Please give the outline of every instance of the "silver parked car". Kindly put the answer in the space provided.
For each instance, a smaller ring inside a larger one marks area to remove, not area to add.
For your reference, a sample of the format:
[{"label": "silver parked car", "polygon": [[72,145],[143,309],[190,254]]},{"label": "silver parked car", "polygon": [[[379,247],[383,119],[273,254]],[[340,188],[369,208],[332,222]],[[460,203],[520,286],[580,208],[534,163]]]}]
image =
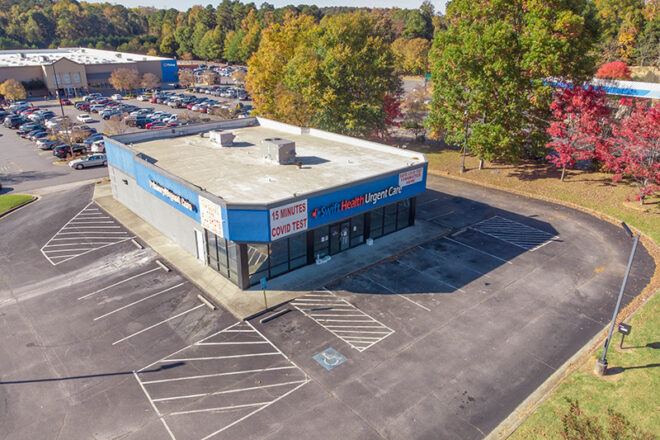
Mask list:
[{"label": "silver parked car", "polygon": [[91,154],[78,159],[73,160],[69,162],[69,166],[79,170],[88,167],[99,166],[103,166],[107,165],[107,156],[104,154]]}]

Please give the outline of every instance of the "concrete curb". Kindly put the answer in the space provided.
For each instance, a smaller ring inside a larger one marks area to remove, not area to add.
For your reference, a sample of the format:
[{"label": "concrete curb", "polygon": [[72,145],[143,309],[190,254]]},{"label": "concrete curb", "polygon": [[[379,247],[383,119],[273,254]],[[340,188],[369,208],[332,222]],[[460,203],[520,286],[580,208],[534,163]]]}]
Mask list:
[{"label": "concrete curb", "polygon": [[[560,367],[530,395],[516,407],[514,411],[483,439],[488,440],[507,439],[526,419],[537,408],[555,391],[562,381],[586,362],[591,354],[597,350],[606,336],[609,323]],[[660,291],[657,287],[660,283],[660,246],[646,234],[634,227],[630,228],[641,237],[643,243],[653,258],[656,265],[655,271],[648,284],[636,298],[619,313],[620,322],[624,322],[636,313],[641,305]],[[487,188],[560,205],[586,213],[600,219],[619,226],[621,221],[607,214],[569,202],[514,189],[502,187],[449,174],[429,171],[430,175],[446,178]]]},{"label": "concrete curb", "polygon": [[27,205],[28,205],[39,200],[41,198],[38,196],[30,194],[29,194],[27,194],[32,196],[33,198],[4,212],[4,213],[0,214],[0,218],[3,218]]}]

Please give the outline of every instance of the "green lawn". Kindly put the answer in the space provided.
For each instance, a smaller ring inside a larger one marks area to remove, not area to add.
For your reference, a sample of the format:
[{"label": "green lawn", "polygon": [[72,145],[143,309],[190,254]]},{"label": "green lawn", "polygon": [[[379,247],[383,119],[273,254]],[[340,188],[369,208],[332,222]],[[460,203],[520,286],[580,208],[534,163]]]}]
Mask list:
[{"label": "green lawn", "polygon": [[[619,350],[620,334],[614,336],[607,358],[610,369],[617,373],[598,378],[593,373],[594,362],[602,353],[602,348],[565,379],[548,399],[523,422],[510,438],[515,440],[560,439],[562,427],[561,418],[568,408],[567,397],[578,401],[581,409],[589,416],[598,417],[604,428],[609,408],[622,413],[633,424],[660,437],[660,350],[660,295],[656,294],[645,305],[639,297],[626,311],[642,304],[638,313],[630,321],[633,327],[631,335],[626,337],[624,350]],[[461,157],[458,151],[410,144],[409,148],[426,154],[429,161],[429,172],[441,175],[458,176],[475,182],[562,202],[567,202],[608,215],[635,227],[649,236],[656,244],[660,244],[660,194],[650,198],[643,204],[633,201],[635,188],[632,182],[612,184],[612,175],[605,173],[568,169],[564,183],[560,181],[560,170],[550,165],[527,162],[516,165],[486,162],[483,170],[478,170],[478,159],[467,156],[465,173],[460,173]],[[656,267],[656,271],[646,293],[657,292],[660,285],[660,269]],[[660,250],[651,243],[647,243],[648,250],[655,257],[657,267],[660,261]]]},{"label": "green lawn", "polygon": [[0,214],[4,213],[9,210],[27,201],[31,200],[35,197],[31,195],[17,194],[8,194],[4,195],[0,195]]},{"label": "green lawn", "polygon": [[588,416],[597,416],[603,427],[606,427],[607,410],[611,408],[623,414],[633,424],[660,437],[660,295],[656,294],[629,322],[632,326],[631,334],[625,337],[623,351],[619,347],[621,335],[617,333],[614,337],[607,354],[609,368],[615,372],[602,378],[593,375],[593,366],[596,358],[602,356],[602,348],[577,371],[571,374],[558,388],[509,438],[510,440],[559,439],[562,428],[561,417],[569,406],[564,398],[577,399],[581,409]]}]

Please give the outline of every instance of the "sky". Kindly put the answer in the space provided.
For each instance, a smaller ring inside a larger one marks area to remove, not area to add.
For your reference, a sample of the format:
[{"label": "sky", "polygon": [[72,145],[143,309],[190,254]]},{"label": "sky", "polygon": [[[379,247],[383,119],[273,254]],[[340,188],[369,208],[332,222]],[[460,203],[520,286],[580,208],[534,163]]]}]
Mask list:
[{"label": "sky", "polygon": [[[387,8],[396,7],[404,9],[417,9],[422,4],[423,0],[341,0],[337,1],[325,0],[308,1],[300,0],[251,0],[258,7],[265,1],[277,7],[281,7],[292,4],[296,5],[303,4],[315,4],[320,7],[339,6],[372,7]],[[177,0],[175,3],[170,0],[86,0],[92,2],[107,2],[115,4],[121,4],[127,7],[148,6],[152,6],[158,8],[174,8],[185,11],[192,6],[197,4],[204,5],[211,4],[216,7],[220,2],[219,0],[212,1],[206,0]],[[436,12],[444,13],[447,0],[430,0],[435,8]],[[240,0],[244,3],[249,3],[249,0]]]}]

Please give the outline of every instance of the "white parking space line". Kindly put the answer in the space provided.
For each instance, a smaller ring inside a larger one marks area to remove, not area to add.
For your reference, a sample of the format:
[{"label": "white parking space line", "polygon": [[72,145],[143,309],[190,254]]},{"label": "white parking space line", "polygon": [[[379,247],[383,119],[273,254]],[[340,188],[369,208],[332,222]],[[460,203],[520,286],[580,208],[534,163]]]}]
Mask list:
[{"label": "white parking space line", "polygon": [[105,287],[97,290],[88,294],[82,296],[77,299],[82,300],[104,291],[139,277],[153,272],[158,270],[162,270],[158,267],[138,274],[125,279]]},{"label": "white parking space line", "polygon": [[[465,293],[465,291],[464,290],[445,281],[435,278],[435,281],[439,281],[439,282],[448,286],[456,291],[459,291]],[[421,274],[422,273],[419,269],[401,261],[399,261],[400,264],[412,270]]]},{"label": "white parking space line", "polygon": [[167,359],[167,362],[182,362],[202,360],[208,360],[229,359],[247,357],[269,356],[276,355],[280,354],[277,352],[269,352],[267,353],[262,353],[246,354],[234,355],[216,356],[208,357],[186,358],[171,358]]},{"label": "white parking space line", "polygon": [[378,285],[389,292],[411,303],[420,308],[429,312],[431,312],[431,309],[415,301],[410,298],[405,294],[400,294],[371,278],[368,279],[372,281],[372,282]]},{"label": "white parking space line", "polygon": [[[296,366],[290,365],[292,366],[275,367],[271,368],[255,369],[239,371],[233,371],[229,372],[212,374],[192,376],[186,377],[179,377],[171,379],[167,379],[147,381],[141,382],[145,384],[150,384],[179,381],[188,380],[202,379],[214,377],[227,376],[245,374],[249,374],[261,372],[274,371],[288,369],[296,369]],[[203,345],[201,344],[195,344],[198,345]]]},{"label": "white parking space line", "polygon": [[[135,372],[135,376],[164,426],[185,426],[185,417],[195,414],[217,412],[224,412],[223,418],[210,418],[206,425],[208,433],[200,434],[201,440],[209,439],[245,420],[294,392],[311,380],[304,372],[249,322],[238,322],[227,327],[150,364]],[[165,370],[168,377],[142,381],[143,376],[151,372],[150,368],[170,362],[180,362],[182,368],[170,368]],[[254,364],[260,359],[261,368],[244,368]],[[184,386],[190,386],[192,392],[186,394]],[[171,436],[176,440],[177,430],[173,429]],[[191,371],[208,373],[190,375]],[[226,359],[231,362],[217,362]],[[170,422],[176,418],[177,424]],[[255,347],[260,351],[254,352]]]},{"label": "white parking space line", "polygon": [[154,399],[152,400],[155,402],[177,400],[204,397],[208,396],[226,394],[270,388],[295,384],[303,383],[303,380],[299,380],[297,381],[292,381],[254,387],[239,388],[228,390],[218,391],[206,393],[201,393],[189,395],[176,396]]},{"label": "white parking space line", "polygon": [[456,212],[453,210],[440,214],[436,215],[432,217],[425,219],[426,221],[430,221],[447,216]]},{"label": "white parking space line", "polygon": [[164,320],[150,326],[132,334],[125,337],[112,343],[112,345],[118,344],[143,333],[156,327],[160,325],[168,322],[200,308],[205,306],[203,303],[197,306]]},{"label": "white parking space line", "polygon": [[135,371],[133,371],[133,374],[141,388],[144,393],[149,401],[154,410],[163,424],[166,430],[170,436],[172,440],[176,440],[174,435],[164,419],[159,412],[157,407],[149,395],[143,384]]},{"label": "white parking space line", "polygon": [[531,252],[558,238],[558,235],[553,235],[544,231],[525,225],[521,223],[498,216],[493,216],[474,225],[470,226],[470,228],[484,234],[506,242]]},{"label": "white parking space line", "polygon": [[[362,311],[345,300],[341,299],[327,289],[323,291],[316,291],[294,300],[290,304],[319,325],[358,351],[362,352],[394,333],[394,331]],[[380,332],[381,336],[374,337],[374,331]],[[329,313],[334,316],[328,317]],[[351,329],[350,333],[347,329]]]},{"label": "white parking space line", "polygon": [[435,199],[428,200],[418,204],[418,206],[422,206],[436,201],[440,199],[437,198],[433,198]]},{"label": "white parking space line", "polygon": [[141,299],[128,304],[121,307],[98,317],[94,318],[94,321],[101,319],[123,310],[159,295],[163,293],[169,292],[185,284],[185,281],[176,285],[147,296]]},{"label": "white parking space line", "polygon": [[493,258],[498,260],[507,264],[513,264],[513,263],[507,260],[503,259],[499,257],[466,244],[448,237],[443,237],[442,240],[447,240],[452,242],[463,246]]},{"label": "white parking space line", "polygon": [[[51,264],[56,265],[96,250],[134,238],[127,231],[115,231],[122,228],[116,222],[93,206],[93,202],[90,203],[58,230],[55,234],[41,249],[42,254]],[[68,250],[72,252],[62,256],[61,250],[53,249],[56,245],[61,247],[60,241],[70,241],[76,246]],[[99,239],[108,240],[101,243]]]}]

